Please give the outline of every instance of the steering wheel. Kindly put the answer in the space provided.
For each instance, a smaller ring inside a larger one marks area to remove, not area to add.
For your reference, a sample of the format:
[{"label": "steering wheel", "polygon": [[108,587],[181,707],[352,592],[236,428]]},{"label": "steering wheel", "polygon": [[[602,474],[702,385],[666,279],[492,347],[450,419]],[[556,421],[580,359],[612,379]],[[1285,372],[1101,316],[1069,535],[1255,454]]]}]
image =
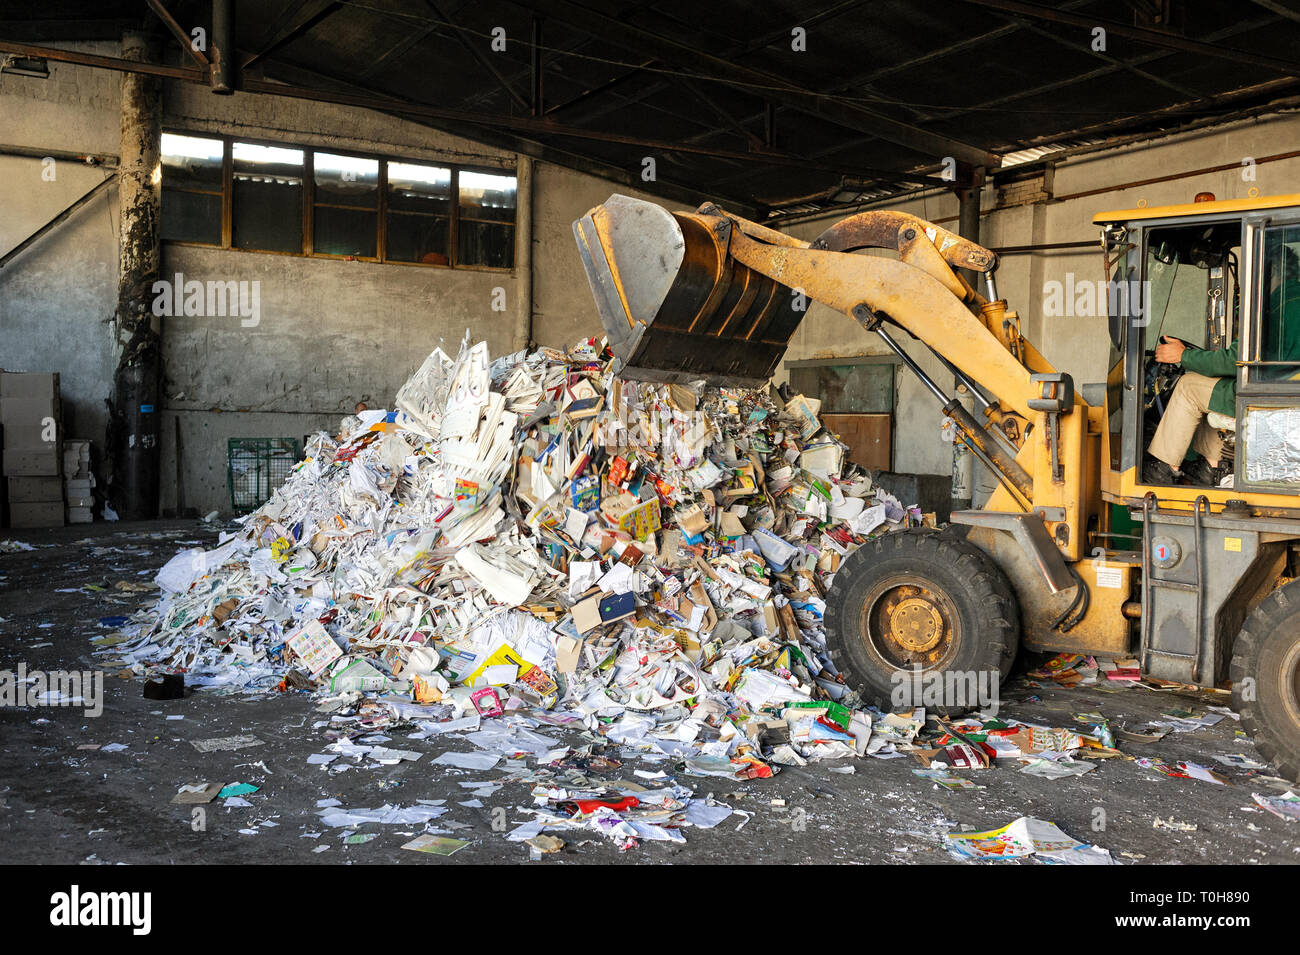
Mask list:
[{"label": "steering wheel", "polygon": [[[1155,349],[1150,349],[1145,352],[1144,402],[1147,410],[1154,410],[1162,416],[1174,387],[1185,371],[1181,364],[1160,362],[1154,360]],[[1198,347],[1182,339],[1171,336],[1164,335],[1160,338],[1181,342],[1185,347],[1192,348]]]}]

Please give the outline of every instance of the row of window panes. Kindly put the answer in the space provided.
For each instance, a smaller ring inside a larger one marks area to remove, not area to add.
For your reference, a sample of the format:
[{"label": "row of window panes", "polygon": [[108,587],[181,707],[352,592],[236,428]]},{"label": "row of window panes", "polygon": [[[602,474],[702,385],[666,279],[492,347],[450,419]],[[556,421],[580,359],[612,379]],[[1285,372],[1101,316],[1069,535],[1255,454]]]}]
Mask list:
[{"label": "row of window panes", "polygon": [[[386,164],[386,261],[449,265],[451,224],[457,218],[457,265],[513,267],[516,177],[383,159]],[[231,144],[232,177],[231,246],[240,250],[303,253],[303,210],[306,155],[303,149],[235,142]],[[380,196],[380,159],[312,152],[312,249],[317,254],[374,258],[378,255]],[[162,239],[222,245],[224,140],[164,133],[162,139]],[[457,184],[458,209],[452,210],[453,176]]]}]

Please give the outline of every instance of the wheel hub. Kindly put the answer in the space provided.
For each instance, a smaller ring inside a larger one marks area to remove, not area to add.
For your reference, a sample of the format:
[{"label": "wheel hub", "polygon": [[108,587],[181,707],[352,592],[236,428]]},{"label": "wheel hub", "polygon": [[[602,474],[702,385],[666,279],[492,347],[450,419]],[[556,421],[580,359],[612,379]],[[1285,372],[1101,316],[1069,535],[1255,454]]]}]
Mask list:
[{"label": "wheel hub", "polygon": [[907,668],[917,664],[924,668],[943,668],[954,656],[960,641],[956,609],[949,598],[923,578],[906,575],[885,580],[874,588],[862,605],[860,631],[873,651],[892,667]]},{"label": "wheel hub", "polygon": [[944,624],[942,614],[933,604],[923,598],[909,597],[898,602],[890,614],[890,628],[901,646],[910,652],[923,652],[933,649],[943,636]]},{"label": "wheel hub", "polygon": [[1294,723],[1300,724],[1300,642],[1291,647],[1282,663],[1281,682],[1282,692],[1284,703]]}]

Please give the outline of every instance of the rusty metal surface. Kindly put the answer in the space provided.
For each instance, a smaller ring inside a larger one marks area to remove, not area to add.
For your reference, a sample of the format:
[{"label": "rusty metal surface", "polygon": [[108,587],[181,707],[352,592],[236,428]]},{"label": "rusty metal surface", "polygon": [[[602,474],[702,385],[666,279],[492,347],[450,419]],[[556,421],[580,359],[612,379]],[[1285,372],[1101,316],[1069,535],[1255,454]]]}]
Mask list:
[{"label": "rusty metal surface", "polygon": [[900,575],[879,582],[864,599],[859,620],[859,632],[870,650],[893,667],[906,668],[917,665],[927,670],[941,669],[952,661],[961,645],[960,619],[952,600],[921,576]]}]

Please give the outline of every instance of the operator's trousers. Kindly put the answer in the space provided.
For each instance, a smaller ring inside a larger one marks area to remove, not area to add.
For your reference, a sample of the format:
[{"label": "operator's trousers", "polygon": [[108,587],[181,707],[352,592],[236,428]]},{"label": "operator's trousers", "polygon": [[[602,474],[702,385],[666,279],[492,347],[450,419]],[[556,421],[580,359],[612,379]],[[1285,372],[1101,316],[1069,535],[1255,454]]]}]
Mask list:
[{"label": "operator's trousers", "polygon": [[1179,470],[1190,446],[1209,461],[1218,462],[1222,451],[1222,442],[1216,430],[1210,427],[1207,421],[1211,396],[1218,379],[1187,371],[1176,383],[1171,398],[1148,449],[1150,454],[1175,469]]}]

